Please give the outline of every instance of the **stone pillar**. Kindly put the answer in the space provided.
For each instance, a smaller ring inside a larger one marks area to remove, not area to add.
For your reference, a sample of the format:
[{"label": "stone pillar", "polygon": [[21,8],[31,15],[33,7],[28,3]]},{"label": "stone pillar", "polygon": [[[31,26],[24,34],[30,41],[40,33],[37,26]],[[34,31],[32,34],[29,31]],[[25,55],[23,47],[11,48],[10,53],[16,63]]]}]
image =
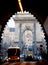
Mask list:
[{"label": "stone pillar", "polygon": [[33,49],[34,54],[37,54],[37,48],[36,43],[37,45],[36,38],[36,23],[34,21],[34,38]]},{"label": "stone pillar", "polygon": [[21,48],[19,49],[22,50],[22,43],[21,40],[22,42],[21,36],[22,38],[21,29],[21,24],[22,26],[21,22],[19,25],[19,45],[17,45]]}]

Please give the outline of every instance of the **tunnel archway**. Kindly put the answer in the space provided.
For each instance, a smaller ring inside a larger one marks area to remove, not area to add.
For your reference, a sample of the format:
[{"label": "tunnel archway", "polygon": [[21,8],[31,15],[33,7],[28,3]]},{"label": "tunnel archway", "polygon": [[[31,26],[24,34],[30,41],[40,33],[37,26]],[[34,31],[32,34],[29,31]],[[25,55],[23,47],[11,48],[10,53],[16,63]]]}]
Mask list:
[{"label": "tunnel archway", "polygon": [[[6,26],[5,24],[4,31]],[[44,32],[44,27],[43,30]],[[41,27],[42,27],[42,26],[41,25]],[[3,31],[3,33],[4,33],[4,32]]]}]

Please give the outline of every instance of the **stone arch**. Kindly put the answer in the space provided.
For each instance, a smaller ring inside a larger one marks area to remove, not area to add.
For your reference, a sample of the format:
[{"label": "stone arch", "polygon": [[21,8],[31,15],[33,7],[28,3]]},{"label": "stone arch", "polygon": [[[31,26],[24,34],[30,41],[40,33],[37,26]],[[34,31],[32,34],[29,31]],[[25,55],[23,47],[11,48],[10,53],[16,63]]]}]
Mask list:
[{"label": "stone arch", "polygon": [[32,30],[31,28],[27,28],[23,30],[23,33],[27,30],[33,31]]},{"label": "stone arch", "polygon": [[33,31],[29,26],[25,26],[27,27],[23,30],[22,35],[23,38],[23,34],[27,31],[31,31],[29,32],[33,33]]}]

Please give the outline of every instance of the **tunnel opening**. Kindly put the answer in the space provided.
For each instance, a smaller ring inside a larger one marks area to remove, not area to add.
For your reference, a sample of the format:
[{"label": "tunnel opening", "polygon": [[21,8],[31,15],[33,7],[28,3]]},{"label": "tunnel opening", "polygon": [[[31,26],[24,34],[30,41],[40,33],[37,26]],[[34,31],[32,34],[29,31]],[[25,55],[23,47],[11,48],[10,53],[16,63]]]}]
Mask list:
[{"label": "tunnel opening", "polygon": [[[12,23],[15,25],[13,22],[9,24],[11,24],[11,27],[7,25],[7,24],[9,21],[13,21],[13,20],[10,20],[13,19],[16,16],[16,14],[10,18],[6,24],[5,23],[2,31],[3,32],[1,36],[1,46],[3,42],[3,47],[6,47],[6,48],[4,48],[6,52],[8,46],[12,45],[13,46],[13,43],[16,44],[16,46],[18,46],[18,43],[22,43],[23,44],[23,47],[26,47],[28,44],[27,45],[24,45],[25,42],[22,42],[26,40],[20,41],[18,42],[19,41],[13,40],[17,38],[14,38],[14,35],[17,35],[14,33],[15,32],[15,26],[12,25]],[[20,31],[20,34],[22,32],[22,34],[21,35],[23,35],[23,32],[25,34],[24,36],[27,35],[27,39],[30,36],[31,36],[30,33],[27,32],[31,32],[32,31],[32,33],[33,35],[37,35],[38,36],[36,33],[34,33],[36,31],[32,30],[32,27],[30,27],[31,25],[29,22],[27,24],[26,23],[23,24],[22,22],[22,27],[24,26],[25,29],[23,30],[23,28],[22,28],[23,31]],[[40,24],[41,26],[40,26],[41,27],[41,31],[45,34],[43,34],[45,36],[44,39],[42,41],[44,40],[45,42],[43,42],[43,43],[46,43],[45,45],[47,46],[46,44],[47,44],[46,33],[44,28],[41,22],[37,20],[37,22],[40,22],[36,24],[36,26],[39,24]],[[9,33],[10,34],[9,31],[7,29],[9,29],[11,33],[11,35],[13,35],[13,37],[11,37],[10,35],[7,35]],[[20,24],[19,23],[16,23],[16,25],[17,27],[21,27],[19,26]],[[32,48],[30,48],[30,46],[29,47],[27,47],[27,49],[29,49],[29,53]],[[4,38],[4,35],[8,37],[6,39]],[[42,43],[41,41],[37,41],[37,43]],[[36,43],[36,40],[35,41],[33,41],[33,43]],[[19,29],[17,33],[19,33]],[[17,20],[14,20],[14,21],[17,21]],[[12,38],[12,40],[9,39]],[[42,46],[43,44],[40,44]],[[21,48],[21,50],[24,50]],[[9,43],[7,42],[10,41]],[[19,14],[17,14],[18,16]],[[25,33],[27,33],[26,35]],[[40,33],[38,33],[39,35]],[[46,47],[46,49],[48,48]],[[8,33],[5,32],[8,32]],[[32,42],[29,42],[32,43]],[[28,31],[26,32],[26,31]],[[10,38],[9,37],[10,36]],[[35,47],[33,46],[33,47]],[[17,19],[17,18],[16,19]],[[27,25],[28,24],[28,25]],[[30,24],[30,25],[29,24]],[[13,26],[13,27],[12,27]],[[16,30],[17,31],[17,30]],[[31,31],[30,30],[31,30]],[[43,30],[43,31],[42,30]],[[6,34],[5,33],[6,33]],[[18,34],[19,35],[19,34]],[[34,37],[35,38],[35,37]],[[7,39],[8,38],[8,39]],[[14,39],[13,39],[14,38]],[[20,39],[19,39],[20,40]],[[4,41],[5,40],[5,41]],[[29,40],[28,40],[29,41]],[[12,42],[11,41],[12,41]],[[13,42],[14,41],[14,42]],[[28,43],[28,42],[27,42]],[[10,43],[10,44],[9,43]],[[11,43],[12,43],[12,44]],[[14,45],[15,46],[15,45]],[[19,45],[20,46],[20,45]],[[26,48],[25,48],[26,49]],[[46,50],[47,51],[47,50]],[[35,52],[35,51],[34,51]],[[4,53],[4,52],[3,53]]]}]

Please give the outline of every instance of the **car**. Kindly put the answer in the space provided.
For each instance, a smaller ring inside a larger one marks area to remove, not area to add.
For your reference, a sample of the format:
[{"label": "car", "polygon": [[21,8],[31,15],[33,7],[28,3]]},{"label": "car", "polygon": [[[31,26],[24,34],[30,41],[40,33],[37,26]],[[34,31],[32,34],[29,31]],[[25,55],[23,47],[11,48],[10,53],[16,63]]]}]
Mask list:
[{"label": "car", "polygon": [[24,54],[20,54],[20,61],[23,62],[25,57],[28,55]]},{"label": "car", "polygon": [[28,55],[24,54],[20,54],[20,58],[23,58]]},{"label": "car", "polygon": [[42,57],[40,56],[33,56],[29,55],[31,56],[26,56],[24,60],[27,61],[42,61]]},{"label": "car", "polygon": [[40,56],[34,55],[34,61],[41,61],[42,59],[42,57]]},{"label": "car", "polygon": [[24,60],[25,61],[33,61],[33,57],[31,56],[26,56]]}]

